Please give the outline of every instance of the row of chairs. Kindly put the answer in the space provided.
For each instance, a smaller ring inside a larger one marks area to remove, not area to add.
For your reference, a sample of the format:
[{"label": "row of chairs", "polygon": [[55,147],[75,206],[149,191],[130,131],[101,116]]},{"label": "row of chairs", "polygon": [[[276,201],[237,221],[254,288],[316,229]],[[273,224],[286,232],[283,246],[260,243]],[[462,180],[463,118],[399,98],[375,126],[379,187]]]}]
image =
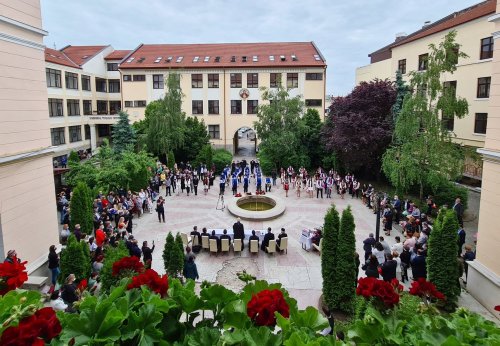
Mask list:
[{"label": "row of chairs", "polygon": [[[233,252],[235,253],[239,253],[241,257],[242,245],[242,239],[234,239],[231,245],[230,239],[222,239],[221,242],[221,249],[220,249],[222,253],[229,253],[232,244]],[[270,240],[268,246],[266,247],[267,253],[275,254],[277,250],[281,253],[287,253],[288,243],[288,237],[282,237],[279,246],[275,240]],[[204,236],[201,237],[202,241],[202,249],[207,250],[212,254],[213,253],[218,254],[217,240],[213,239]],[[192,246],[198,246],[198,237],[192,238],[186,234],[181,232],[181,237],[185,246],[192,242]],[[259,253],[259,248],[257,239],[250,241],[250,253]]]}]

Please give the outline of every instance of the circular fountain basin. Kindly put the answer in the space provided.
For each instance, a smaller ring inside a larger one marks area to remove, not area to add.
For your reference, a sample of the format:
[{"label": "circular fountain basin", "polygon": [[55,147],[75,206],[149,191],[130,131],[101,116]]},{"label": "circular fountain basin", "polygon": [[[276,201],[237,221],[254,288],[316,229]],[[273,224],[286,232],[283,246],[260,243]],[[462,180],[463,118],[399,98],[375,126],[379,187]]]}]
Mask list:
[{"label": "circular fountain basin", "polygon": [[230,213],[243,219],[248,220],[260,221],[273,219],[281,215],[285,212],[285,205],[284,201],[277,197],[268,195],[250,195],[237,198],[238,197],[234,197],[227,203],[227,207]]}]

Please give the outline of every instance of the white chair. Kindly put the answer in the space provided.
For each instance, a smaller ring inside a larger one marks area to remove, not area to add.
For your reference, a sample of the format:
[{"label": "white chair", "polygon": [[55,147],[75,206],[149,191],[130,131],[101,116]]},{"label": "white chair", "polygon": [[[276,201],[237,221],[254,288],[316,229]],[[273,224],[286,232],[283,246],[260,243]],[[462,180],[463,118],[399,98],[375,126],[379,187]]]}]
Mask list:
[{"label": "white chair", "polygon": [[224,253],[229,253],[230,249],[230,240],[228,239],[222,239],[221,242],[221,252]]},{"label": "white chair", "polygon": [[233,251],[234,253],[239,252],[239,253],[241,257],[242,247],[242,240],[240,239],[234,239],[233,244]]},{"label": "white chair", "polygon": [[192,236],[192,246],[196,246],[200,244],[199,243],[198,236],[194,236],[193,238]]},{"label": "white chair", "polygon": [[267,247],[266,248],[268,254],[271,254],[272,252],[273,256],[276,251],[276,240],[269,240],[269,243]]},{"label": "white chair", "polygon": [[280,252],[281,254],[284,250],[286,254],[287,252],[288,242],[288,238],[286,237],[282,237],[280,240],[280,244],[276,246]]},{"label": "white chair", "polygon": [[201,237],[202,241],[202,249],[209,250],[209,237],[207,236],[203,236]]},{"label": "white chair", "polygon": [[319,246],[313,243],[312,245],[314,249],[316,249],[319,253],[320,255],[321,253],[322,246],[323,240],[323,238],[321,238],[319,244]]},{"label": "white chair", "polygon": [[212,253],[215,253],[217,257],[218,252],[217,241],[216,239],[209,239],[209,244],[210,255],[212,255]]},{"label": "white chair", "polygon": [[187,233],[180,233],[181,235],[182,241],[184,246],[186,247],[191,241],[191,237],[186,234]]},{"label": "white chair", "polygon": [[251,240],[250,243],[250,253],[257,253],[258,256],[259,251],[258,240]]}]

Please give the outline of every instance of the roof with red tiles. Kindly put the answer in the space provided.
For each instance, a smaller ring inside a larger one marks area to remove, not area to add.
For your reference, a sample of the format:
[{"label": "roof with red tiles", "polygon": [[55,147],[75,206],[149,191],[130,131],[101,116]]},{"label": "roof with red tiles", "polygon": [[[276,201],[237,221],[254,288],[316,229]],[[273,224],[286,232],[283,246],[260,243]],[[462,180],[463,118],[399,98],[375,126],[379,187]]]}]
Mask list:
[{"label": "roof with red tiles", "polygon": [[80,69],[80,67],[70,59],[67,55],[60,51],[48,48],[45,48],[45,61],[57,64],[66,66]]},{"label": "roof with red tiles", "polygon": [[389,50],[395,47],[403,45],[440,32],[452,29],[457,26],[488,15],[494,14],[496,11],[496,0],[487,0],[453,13],[410,34],[405,37],[394,42],[368,55],[371,56],[385,50]]},{"label": "roof with red tiles", "polygon": [[104,59],[107,60],[121,60],[127,56],[128,54],[132,52],[132,50],[116,50],[111,53],[107,55]]},{"label": "roof with red tiles", "polygon": [[88,61],[98,53],[109,46],[73,46],[69,45],[62,49],[60,51],[65,53],[70,59],[80,66],[81,66]]},{"label": "roof with red tiles", "polygon": [[313,42],[288,42],[284,43],[233,43],[211,44],[142,44],[120,64],[120,69],[169,68],[211,68],[280,67],[325,67],[326,63],[324,58]]}]

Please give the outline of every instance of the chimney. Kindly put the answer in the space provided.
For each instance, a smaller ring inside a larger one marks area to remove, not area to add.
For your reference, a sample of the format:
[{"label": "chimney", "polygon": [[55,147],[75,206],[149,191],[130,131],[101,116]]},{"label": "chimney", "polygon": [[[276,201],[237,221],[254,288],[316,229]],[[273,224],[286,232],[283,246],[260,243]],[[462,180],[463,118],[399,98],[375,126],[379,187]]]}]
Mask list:
[{"label": "chimney", "polygon": [[398,32],[400,33],[396,33],[395,38],[395,42],[398,42],[404,39],[405,37],[406,39],[407,34],[404,32]]},{"label": "chimney", "polygon": [[423,29],[429,26],[430,24],[431,26],[431,21],[425,21],[423,27],[422,25],[422,29]]}]

